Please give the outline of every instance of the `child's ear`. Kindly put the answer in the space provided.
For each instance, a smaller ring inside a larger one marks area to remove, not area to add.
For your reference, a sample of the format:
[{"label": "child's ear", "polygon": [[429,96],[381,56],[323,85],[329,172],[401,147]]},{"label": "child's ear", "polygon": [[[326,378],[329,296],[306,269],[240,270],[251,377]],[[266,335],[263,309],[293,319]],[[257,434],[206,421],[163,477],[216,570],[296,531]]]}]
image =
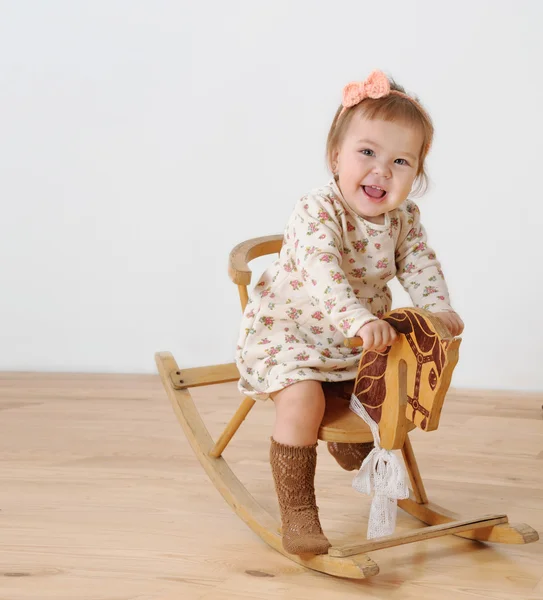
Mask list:
[{"label": "child's ear", "polygon": [[334,149],[331,154],[331,167],[332,173],[336,174],[338,163],[338,157],[339,153],[337,149]]}]

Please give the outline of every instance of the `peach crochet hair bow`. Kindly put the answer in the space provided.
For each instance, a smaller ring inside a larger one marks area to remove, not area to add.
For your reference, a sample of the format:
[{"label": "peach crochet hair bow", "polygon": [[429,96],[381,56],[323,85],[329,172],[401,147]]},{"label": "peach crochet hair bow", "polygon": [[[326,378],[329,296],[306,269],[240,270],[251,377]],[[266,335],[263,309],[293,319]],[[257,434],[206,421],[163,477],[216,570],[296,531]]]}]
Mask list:
[{"label": "peach crochet hair bow", "polygon": [[374,70],[365,81],[359,82],[352,82],[346,85],[343,90],[343,108],[348,108],[356,105],[366,98],[380,98],[390,94],[390,84],[386,75],[382,71]]},{"label": "peach crochet hair bow", "polygon": [[[388,96],[390,94],[394,94],[405,98],[414,104],[423,114],[427,116],[425,109],[412,97],[404,93],[397,90],[391,90],[388,77],[381,70],[373,70],[370,74],[364,81],[358,82],[351,82],[346,85],[343,90],[341,116],[347,109],[356,105],[367,98],[375,99]],[[430,148],[429,142],[426,147],[426,153]]]}]

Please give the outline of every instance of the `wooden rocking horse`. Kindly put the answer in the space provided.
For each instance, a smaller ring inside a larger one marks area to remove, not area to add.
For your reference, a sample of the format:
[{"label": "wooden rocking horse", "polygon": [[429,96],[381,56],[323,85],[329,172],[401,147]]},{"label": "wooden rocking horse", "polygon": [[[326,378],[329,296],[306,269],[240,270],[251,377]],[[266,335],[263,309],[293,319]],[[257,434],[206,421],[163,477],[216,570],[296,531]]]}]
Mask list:
[{"label": "wooden rocking horse", "polygon": [[[290,559],[311,569],[337,576],[361,579],[379,574],[379,567],[366,553],[380,549],[452,534],[473,540],[512,544],[530,543],[539,540],[538,533],[526,524],[509,524],[506,514],[495,514],[465,519],[428,501],[408,433],[417,427],[426,432],[437,429],[443,404],[458,358],[460,339],[452,338],[440,321],[429,312],[411,307],[392,311],[383,317],[401,334],[398,342],[382,353],[362,352],[356,381],[345,384],[324,384],[326,409],[318,435],[320,440],[331,442],[374,442],[370,428],[350,407],[353,393],[379,427],[380,444],[383,449],[401,451],[412,488],[409,497],[397,501],[398,507],[430,526],[416,530],[363,541],[359,544],[333,545],[326,555],[303,556],[288,554],[282,547],[279,523],[258,504],[233,473],[222,456],[223,451],[255,403],[253,399],[246,397],[216,442],[212,440],[191,398],[190,387],[238,381],[239,373],[234,363],[180,370],[170,352],[158,352],[155,357],[160,377],[189,443],[213,483],[237,515],[270,546]],[[235,247],[229,256],[229,276],[238,287],[243,310],[248,300],[247,288],[251,280],[250,261],[264,255],[278,253],[282,247],[283,236],[268,236],[247,241]],[[349,338],[344,342],[349,347],[361,346],[361,338]]]}]

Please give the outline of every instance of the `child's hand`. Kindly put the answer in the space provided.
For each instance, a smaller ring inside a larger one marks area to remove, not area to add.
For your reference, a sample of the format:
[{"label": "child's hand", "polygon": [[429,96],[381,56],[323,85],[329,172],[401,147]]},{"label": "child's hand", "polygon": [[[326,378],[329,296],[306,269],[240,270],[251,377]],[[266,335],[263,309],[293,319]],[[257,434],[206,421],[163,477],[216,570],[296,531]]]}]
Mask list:
[{"label": "child's hand", "polygon": [[381,320],[375,320],[367,323],[360,328],[356,335],[362,338],[363,342],[363,348],[365,351],[370,350],[374,350],[378,352],[383,352],[397,340],[398,336],[396,331],[387,321]]},{"label": "child's hand", "polygon": [[434,313],[443,323],[448,329],[452,336],[456,336],[461,334],[464,329],[464,324],[462,320],[456,312],[452,311],[448,311],[444,312]]}]

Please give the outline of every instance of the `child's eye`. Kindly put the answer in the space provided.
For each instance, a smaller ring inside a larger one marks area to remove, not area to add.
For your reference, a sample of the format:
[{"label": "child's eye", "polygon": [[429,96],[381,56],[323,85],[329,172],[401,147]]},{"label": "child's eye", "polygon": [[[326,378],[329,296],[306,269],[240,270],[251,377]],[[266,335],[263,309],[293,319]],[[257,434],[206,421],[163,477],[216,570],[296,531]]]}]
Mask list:
[{"label": "child's eye", "polygon": [[374,151],[366,148],[367,149],[362,149],[360,152],[364,155],[368,156],[372,156],[374,155]]},{"label": "child's eye", "polygon": [[395,163],[401,165],[409,165],[408,161],[406,159],[402,159],[400,158],[395,160]]}]

